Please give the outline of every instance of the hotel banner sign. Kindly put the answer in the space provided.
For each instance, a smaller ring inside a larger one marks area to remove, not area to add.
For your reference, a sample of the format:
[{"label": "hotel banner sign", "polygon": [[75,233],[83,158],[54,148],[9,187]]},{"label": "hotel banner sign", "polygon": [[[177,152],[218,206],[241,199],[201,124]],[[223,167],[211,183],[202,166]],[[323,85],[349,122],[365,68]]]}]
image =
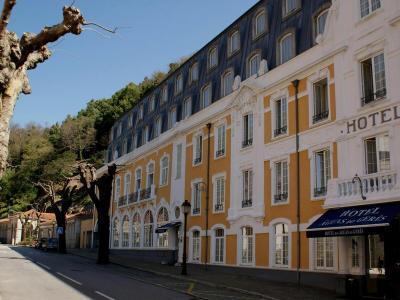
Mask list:
[{"label": "hotel banner sign", "polygon": [[393,203],[358,206],[334,209],[331,209],[326,212],[318,219],[307,228],[307,237],[328,236],[338,236],[361,235],[382,230],[384,226],[389,226],[394,217],[400,213],[400,202]]}]

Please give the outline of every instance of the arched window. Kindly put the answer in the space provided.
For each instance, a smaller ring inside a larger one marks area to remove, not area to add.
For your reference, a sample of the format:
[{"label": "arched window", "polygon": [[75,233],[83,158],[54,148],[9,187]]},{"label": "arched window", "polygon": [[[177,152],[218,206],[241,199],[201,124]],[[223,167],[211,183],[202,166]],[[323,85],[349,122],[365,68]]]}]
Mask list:
[{"label": "arched window", "polygon": [[229,71],[225,72],[222,78],[222,97],[229,95],[231,92],[232,94],[233,89],[234,75],[232,71]]},{"label": "arched window", "polygon": [[217,47],[214,47],[210,49],[208,55],[208,68],[211,69],[214,67],[216,67],[218,64],[218,51]]},{"label": "arched window", "polygon": [[258,53],[251,55],[248,61],[248,77],[250,77],[257,74],[259,70],[260,66],[261,59],[261,55]]},{"label": "arched window", "polygon": [[243,264],[252,264],[253,262],[254,239],[253,235],[253,231],[252,227],[248,226],[244,226],[246,227],[242,227],[241,231],[242,237],[242,248],[241,246],[242,256],[241,254]]},{"label": "arched window", "polygon": [[211,84],[208,84],[201,89],[200,109],[203,109],[211,104],[212,100],[212,91]]},{"label": "arched window", "polygon": [[195,262],[199,262],[200,260],[201,239],[200,235],[200,231],[196,230],[195,229],[192,233],[192,261]]},{"label": "arched window", "polygon": [[294,35],[293,33],[289,33],[285,35],[279,40],[279,52],[278,50],[279,58],[279,64],[282,64],[293,58],[295,55],[295,44]]},{"label": "arched window", "polygon": [[138,192],[141,188],[141,181],[142,175],[141,168],[138,168],[135,173],[135,191]]},{"label": "arched window", "polygon": [[132,245],[135,249],[136,248],[140,247],[140,229],[141,225],[140,222],[140,218],[139,213],[135,213],[133,217],[132,224]]},{"label": "arched window", "polygon": [[119,176],[117,176],[115,180],[115,186],[114,201],[117,202],[119,200],[121,187],[121,180]]},{"label": "arched window", "polygon": [[315,29],[315,39],[318,35],[322,35],[324,33],[325,27],[326,22],[328,14],[328,9],[327,9],[319,13],[315,19],[315,25],[314,23]]},{"label": "arched window", "polygon": [[128,201],[129,195],[131,192],[131,187],[130,189],[131,183],[131,177],[130,173],[126,173],[128,174],[125,174],[124,183],[124,193],[126,200],[127,201]]},{"label": "arched window", "polygon": [[168,182],[168,176],[169,162],[168,157],[163,157],[161,160],[161,168],[160,181],[160,185],[166,185]]},{"label": "arched window", "polygon": [[[157,226],[160,227],[163,225],[164,225],[169,221],[168,212],[166,208],[164,207],[162,207],[159,212],[157,218]],[[167,231],[163,231],[163,232],[158,233],[158,247],[163,248],[169,247],[168,246],[168,233]]]},{"label": "arched window", "polygon": [[215,255],[214,259],[215,263],[223,263],[224,261],[224,256],[225,242],[225,238],[224,229],[222,228],[218,228],[214,230],[215,240]]},{"label": "arched window", "polygon": [[262,11],[258,12],[254,19],[253,30],[253,38],[256,38],[266,31],[267,25],[267,18],[266,11],[264,10],[260,10]]},{"label": "arched window", "polygon": [[122,227],[122,247],[129,247],[129,220],[128,216],[126,216],[123,218]]},{"label": "arched window", "polygon": [[151,188],[151,187],[154,183],[154,163],[150,163],[147,167],[147,175],[146,186],[147,188]]},{"label": "arched window", "polygon": [[152,247],[153,245],[153,216],[151,212],[152,211],[147,211],[145,215],[144,222],[144,247]]},{"label": "arched window", "polygon": [[115,218],[113,224],[112,239],[113,243],[113,247],[119,247],[119,226],[120,228],[119,219],[117,218]]},{"label": "arched window", "polygon": [[289,238],[288,225],[283,223],[280,223],[275,225],[274,230],[275,228],[275,265],[280,266],[288,266],[289,258]]}]

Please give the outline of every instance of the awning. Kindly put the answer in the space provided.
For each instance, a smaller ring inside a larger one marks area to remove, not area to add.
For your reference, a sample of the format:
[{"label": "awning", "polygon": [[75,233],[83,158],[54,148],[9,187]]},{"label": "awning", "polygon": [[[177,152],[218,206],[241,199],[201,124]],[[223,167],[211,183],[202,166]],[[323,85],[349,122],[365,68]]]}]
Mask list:
[{"label": "awning", "polygon": [[385,226],[389,226],[391,222],[400,211],[400,202],[396,202],[394,203],[390,203],[367,205],[340,208],[336,209],[330,209],[327,211],[318,219],[307,228],[307,237],[318,237],[343,236],[362,235],[381,231]]},{"label": "awning", "polygon": [[161,233],[166,232],[169,228],[176,227],[180,226],[181,224],[181,222],[179,221],[173,221],[175,222],[171,222],[158,227],[159,228],[156,228],[155,232],[157,233]]}]

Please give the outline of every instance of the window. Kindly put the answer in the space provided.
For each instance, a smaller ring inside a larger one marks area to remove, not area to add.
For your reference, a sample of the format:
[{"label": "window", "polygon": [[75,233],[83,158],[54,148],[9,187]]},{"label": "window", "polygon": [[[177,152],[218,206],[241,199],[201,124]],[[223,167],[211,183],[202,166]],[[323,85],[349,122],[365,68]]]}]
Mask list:
[{"label": "window", "polygon": [[161,117],[158,117],[156,120],[154,128],[154,137],[158,137],[160,135],[161,131]]},{"label": "window", "polygon": [[199,134],[195,136],[194,143],[194,149],[193,164],[196,165],[201,163],[202,161],[203,136],[200,134]]},{"label": "window", "polygon": [[293,12],[300,8],[300,1],[298,0],[283,0],[283,17],[287,16]]},{"label": "window", "polygon": [[122,227],[122,247],[125,247],[123,248],[129,247],[129,220],[128,216],[125,216],[123,220]]},{"label": "window", "polygon": [[314,23],[315,33],[315,38],[319,37],[318,36],[323,34],[325,29],[325,26],[328,14],[328,9],[327,9],[319,13],[315,19],[315,25]]},{"label": "window", "polygon": [[200,250],[201,244],[200,231],[196,230],[192,232],[192,261],[197,262],[201,261],[200,260]]},{"label": "window", "polygon": [[118,131],[118,136],[120,136],[122,132],[122,125],[123,124],[119,123],[117,131]]},{"label": "window", "polygon": [[142,174],[141,169],[137,169],[135,173],[135,191],[138,192],[141,188],[141,180]]},{"label": "window", "polygon": [[124,183],[124,193],[126,200],[127,201],[128,201],[129,195],[131,192],[130,186],[131,184],[131,177],[130,173],[126,173],[128,174],[125,174]]},{"label": "window", "polygon": [[201,183],[197,182],[192,184],[192,215],[200,215],[201,199]]},{"label": "window", "polygon": [[168,157],[165,157],[161,159],[161,168],[160,181],[160,185],[166,185],[168,182],[168,176],[169,162]]},{"label": "window", "polygon": [[242,173],[243,186],[242,191],[242,208],[249,207],[253,206],[252,205],[252,201],[253,183],[253,171],[251,170],[243,170]]},{"label": "window", "polygon": [[379,0],[360,0],[360,10],[361,18],[362,18],[368,15],[381,7],[381,1]]},{"label": "window", "polygon": [[325,196],[327,192],[327,185],[328,181],[331,177],[330,162],[330,151],[326,149],[324,150],[318,151],[314,153],[315,174],[314,182],[315,180],[314,189],[314,197]]},{"label": "window", "polygon": [[215,188],[214,195],[214,212],[220,212],[224,210],[225,194],[225,178],[223,177],[219,177],[215,179],[215,183],[214,188]]},{"label": "window", "polygon": [[176,108],[172,108],[169,112],[168,119],[168,127],[169,129],[173,127],[174,127],[175,123],[176,125],[177,116],[176,112]]},{"label": "window", "polygon": [[112,238],[113,242],[113,247],[119,247],[119,222],[118,218],[115,218],[113,224]]},{"label": "window", "polygon": [[287,133],[287,101],[285,97],[282,98],[275,101],[275,126],[274,135],[275,137]]},{"label": "window", "polygon": [[176,147],[176,179],[180,179],[181,178],[182,168],[182,144],[178,144]]},{"label": "window", "polygon": [[356,236],[353,236],[352,239],[351,258],[352,264],[352,268],[359,268],[360,266],[360,254],[361,242],[360,237]]},{"label": "window", "polygon": [[262,10],[255,16],[253,26],[253,38],[256,38],[266,31],[267,27],[266,12],[265,10]]},{"label": "window", "polygon": [[315,259],[315,264],[316,268],[328,269],[334,267],[334,241],[332,237],[319,237],[314,239],[315,243],[315,254],[316,252]]},{"label": "window", "polygon": [[252,145],[253,143],[253,114],[251,113],[249,113],[243,116],[243,133],[242,148],[244,148]]},{"label": "window", "polygon": [[275,163],[275,185],[274,202],[275,204],[287,202],[288,198],[288,166],[287,161],[280,161]]},{"label": "window", "polygon": [[[163,225],[167,224],[169,219],[168,216],[168,212],[166,208],[164,207],[162,207],[159,212],[157,218],[157,226],[160,227]],[[168,246],[168,231],[158,232],[158,247],[163,248],[167,248]]]},{"label": "window", "polygon": [[242,264],[252,264],[253,262],[253,256],[254,242],[253,231],[252,227],[247,226],[241,228],[242,239],[241,252],[241,260]]},{"label": "window", "polygon": [[180,75],[177,75],[175,83],[175,94],[178,94],[182,92],[183,88],[183,78],[182,74],[178,74]]},{"label": "window", "polygon": [[206,86],[202,88],[201,92],[201,96],[200,109],[203,109],[211,104],[212,98],[212,91],[211,84],[207,84]]},{"label": "window", "polygon": [[191,107],[192,105],[191,98],[189,97],[185,99],[183,105],[183,112],[182,119],[184,119],[188,118],[191,114],[192,107]]},{"label": "window", "polygon": [[232,93],[233,89],[234,76],[232,71],[227,71],[229,72],[225,72],[222,78],[222,91],[221,89],[222,95],[220,96],[224,97]]},{"label": "window", "polygon": [[228,56],[229,56],[235,53],[240,50],[240,35],[239,30],[236,30],[229,36],[228,41]]},{"label": "window", "polygon": [[147,188],[151,188],[151,187],[154,183],[154,163],[150,163],[147,167],[147,173],[146,186]]},{"label": "window", "polygon": [[223,263],[224,261],[224,254],[225,240],[224,229],[220,228],[216,229],[215,228],[214,234],[215,232],[215,253],[214,262],[217,263]]},{"label": "window", "polygon": [[134,217],[133,215],[132,226],[132,247],[136,248],[140,247],[140,217],[138,213],[135,213]]},{"label": "window", "polygon": [[289,242],[288,225],[286,224],[280,223],[275,225],[275,256],[274,254],[275,260],[275,265],[280,266],[288,266],[289,248]]},{"label": "window", "polygon": [[313,84],[314,101],[313,110],[314,110],[313,115],[313,122],[314,124],[319,122],[328,118],[329,114],[328,88],[328,85],[327,78],[318,81]]},{"label": "window", "polygon": [[380,53],[361,62],[362,88],[362,105],[384,98],[386,95],[386,88],[385,69],[384,54]]},{"label": "window", "polygon": [[155,107],[155,97],[154,95],[150,97],[149,105],[149,109],[150,111],[154,111]]},{"label": "window", "polygon": [[217,47],[214,47],[209,51],[208,56],[208,69],[211,69],[217,66],[218,64],[218,52]]},{"label": "window", "polygon": [[162,103],[166,103],[168,100],[168,85],[164,85],[162,88],[161,93],[161,101]]},{"label": "window", "polygon": [[119,176],[117,176],[115,180],[115,189],[114,200],[115,202],[119,200],[121,187],[121,180]]},{"label": "window", "polygon": [[259,53],[258,53],[251,56],[248,61],[248,77],[258,74],[259,69],[260,67],[261,57]]},{"label": "window", "polygon": [[150,133],[149,126],[146,125],[143,132],[143,143],[141,144],[144,144],[150,140]]},{"label": "window", "polygon": [[215,157],[217,158],[225,155],[226,147],[225,148],[226,140],[226,131],[225,126],[224,124],[217,127],[216,132],[217,133],[215,142],[216,146],[215,149],[216,147]]},{"label": "window", "polygon": [[364,142],[365,152],[366,170],[367,174],[369,174],[386,171],[390,170],[390,159],[389,142],[389,138],[388,134],[380,135],[366,139]]},{"label": "window", "polygon": [[295,55],[295,47],[294,34],[290,33],[288,33],[281,38],[279,42],[279,52],[278,50],[279,58],[278,60],[280,65],[292,59]]},{"label": "window", "polygon": [[153,245],[153,217],[151,211],[147,211],[145,215],[144,222],[144,247],[152,247]]},{"label": "window", "polygon": [[138,114],[138,118],[139,120],[143,119],[143,115],[144,111],[143,105],[140,105],[139,108]]},{"label": "window", "polygon": [[189,73],[189,79],[190,83],[192,83],[198,81],[199,72],[198,63],[193,63],[190,68]]}]

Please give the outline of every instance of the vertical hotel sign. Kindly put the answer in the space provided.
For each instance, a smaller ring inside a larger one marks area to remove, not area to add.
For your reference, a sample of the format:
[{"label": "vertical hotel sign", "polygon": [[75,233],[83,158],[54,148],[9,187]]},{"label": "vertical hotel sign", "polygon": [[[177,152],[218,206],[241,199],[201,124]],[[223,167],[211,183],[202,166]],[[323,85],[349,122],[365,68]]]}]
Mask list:
[{"label": "vertical hotel sign", "polygon": [[400,120],[400,106],[397,105],[392,107],[384,109],[380,111],[374,112],[368,115],[366,115],[347,121],[346,130],[347,134],[354,133],[361,130],[365,129],[368,127],[372,127],[383,124],[391,122],[396,120]]}]

